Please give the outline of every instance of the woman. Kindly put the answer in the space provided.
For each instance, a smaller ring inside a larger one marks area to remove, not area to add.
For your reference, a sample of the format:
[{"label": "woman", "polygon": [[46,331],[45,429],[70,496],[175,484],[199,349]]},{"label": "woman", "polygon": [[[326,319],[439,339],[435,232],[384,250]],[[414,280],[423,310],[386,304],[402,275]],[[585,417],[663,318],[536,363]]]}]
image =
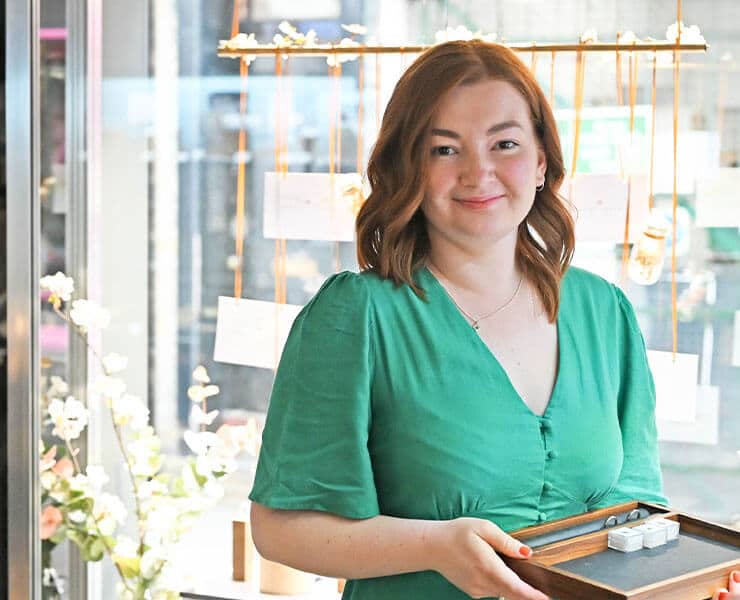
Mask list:
[{"label": "woman", "polygon": [[508,599],[546,600],[546,596],[519,579],[501,560],[500,554],[525,560],[532,550],[503,532],[637,498],[663,504],[654,419],[654,390],[643,343],[632,308],[619,289],[593,275],[568,266],[573,250],[573,222],[557,191],[565,174],[555,123],[545,97],[527,68],[506,47],[478,42],[450,42],[428,50],[401,77],[390,100],[368,168],[372,192],[357,219],[359,274],[341,273],[330,278],[297,318],[283,354],[272,394],[253,492],[252,525],[255,542],[262,556],[311,572],[349,578],[344,598],[373,600],[423,598],[428,600],[504,596]]}]

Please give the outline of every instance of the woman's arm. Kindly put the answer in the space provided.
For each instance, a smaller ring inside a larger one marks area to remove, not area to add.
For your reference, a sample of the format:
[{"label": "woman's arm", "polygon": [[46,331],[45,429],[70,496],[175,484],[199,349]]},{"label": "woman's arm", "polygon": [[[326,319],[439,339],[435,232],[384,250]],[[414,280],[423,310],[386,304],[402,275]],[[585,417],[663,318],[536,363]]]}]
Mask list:
[{"label": "woman's arm", "polygon": [[475,598],[503,595],[514,600],[547,600],[546,596],[525,583],[503,563],[496,552],[517,558],[527,558],[532,551],[488,521],[474,518],[461,518],[449,521],[435,521],[378,516],[361,520],[349,519],[328,513],[298,510],[275,510],[253,502],[251,511],[252,533],[255,544],[262,557],[302,570],[326,576],[356,579],[386,576],[428,570],[437,571],[456,586]]}]

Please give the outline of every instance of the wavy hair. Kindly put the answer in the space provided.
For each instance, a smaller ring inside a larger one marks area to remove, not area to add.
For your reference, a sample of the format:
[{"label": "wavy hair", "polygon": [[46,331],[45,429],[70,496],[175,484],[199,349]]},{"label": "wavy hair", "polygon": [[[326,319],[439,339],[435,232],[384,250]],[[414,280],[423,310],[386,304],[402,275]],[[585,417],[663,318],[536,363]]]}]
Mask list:
[{"label": "wavy hair", "polygon": [[529,106],[535,133],[546,157],[545,189],[537,192],[532,208],[518,229],[516,252],[517,266],[539,294],[551,322],[556,319],[560,300],[559,283],[572,258],[574,247],[574,222],[566,201],[557,194],[565,173],[560,143],[553,114],[545,96],[534,77],[513,51],[501,45],[477,41],[455,41],[437,45],[423,53],[405,72],[397,83],[385,111],[377,140],[370,157],[367,170],[371,193],[359,212],[356,223],[358,264],[362,270],[370,270],[398,284],[406,283],[422,298],[425,293],[414,280],[413,273],[426,264],[430,249],[425,217],[420,209],[424,197],[427,177],[427,143],[432,119],[443,95],[455,86],[472,84],[488,79],[507,81],[521,94]]}]

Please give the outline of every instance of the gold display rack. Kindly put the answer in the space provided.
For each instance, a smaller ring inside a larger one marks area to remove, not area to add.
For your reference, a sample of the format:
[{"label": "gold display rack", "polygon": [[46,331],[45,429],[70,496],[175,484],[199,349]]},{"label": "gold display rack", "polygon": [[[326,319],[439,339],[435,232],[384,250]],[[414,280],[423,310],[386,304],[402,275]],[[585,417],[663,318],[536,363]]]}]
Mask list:
[{"label": "gold display rack", "polygon": [[[252,56],[269,55],[310,55],[327,56],[337,54],[393,54],[422,53],[433,45],[384,46],[345,46],[326,44],[306,47],[296,46],[261,45],[254,47],[229,48],[229,41],[224,40],[219,45],[217,54],[219,57],[236,58],[246,55]],[[524,44],[514,43],[505,45],[515,51],[522,52],[617,52],[706,52],[709,46],[705,43],[678,43],[655,41],[638,41],[631,43],[606,43],[594,42],[570,44]]]}]

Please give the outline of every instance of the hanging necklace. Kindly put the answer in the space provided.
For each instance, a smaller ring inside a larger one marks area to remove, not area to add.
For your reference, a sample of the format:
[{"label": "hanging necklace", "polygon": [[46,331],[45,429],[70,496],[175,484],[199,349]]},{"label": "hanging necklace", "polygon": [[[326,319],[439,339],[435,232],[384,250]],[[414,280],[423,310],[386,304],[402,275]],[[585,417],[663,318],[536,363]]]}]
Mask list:
[{"label": "hanging necklace", "polygon": [[[439,283],[457,308],[471,323],[472,328],[477,332],[479,332],[480,326],[480,322],[491,317],[504,309],[511,304],[518,294],[523,281],[523,275],[521,275],[515,290],[506,302],[495,309],[479,317],[474,316],[463,308],[457,301],[451,291],[444,284],[439,276],[436,277]],[[436,266],[433,271],[437,271]]]}]

